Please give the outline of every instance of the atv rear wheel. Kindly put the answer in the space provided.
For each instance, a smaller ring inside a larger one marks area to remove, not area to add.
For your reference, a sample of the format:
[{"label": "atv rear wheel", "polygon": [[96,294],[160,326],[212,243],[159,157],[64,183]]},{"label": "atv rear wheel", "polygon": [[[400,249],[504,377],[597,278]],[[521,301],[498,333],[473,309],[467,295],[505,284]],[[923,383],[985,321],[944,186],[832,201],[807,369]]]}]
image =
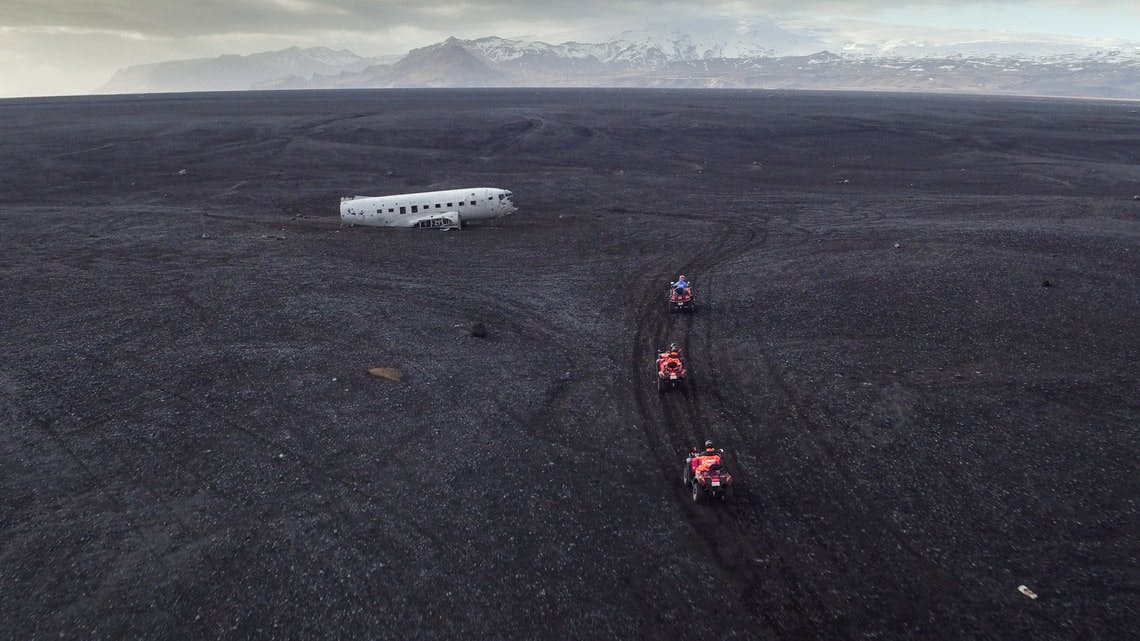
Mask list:
[{"label": "atv rear wheel", "polygon": [[703,498],[703,491],[700,486],[699,482],[693,481],[691,484],[692,499],[694,503],[701,503]]}]

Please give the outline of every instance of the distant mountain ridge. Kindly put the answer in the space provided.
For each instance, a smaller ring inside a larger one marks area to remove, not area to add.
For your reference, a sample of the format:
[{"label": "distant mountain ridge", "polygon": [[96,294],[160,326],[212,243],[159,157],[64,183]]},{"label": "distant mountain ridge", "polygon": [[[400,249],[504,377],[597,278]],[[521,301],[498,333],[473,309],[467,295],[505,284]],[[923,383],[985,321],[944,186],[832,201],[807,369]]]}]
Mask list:
[{"label": "distant mountain ridge", "polygon": [[347,51],[295,48],[251,55],[165,62],[122,69],[100,91],[107,93],[268,89],[391,88],[401,87],[508,87],[512,86],[754,88],[989,93],[1140,99],[1140,48],[1100,51],[1089,48],[1059,49],[1050,45],[1010,45],[1011,50],[1061,51],[1047,55],[984,53],[981,47],[963,47],[964,53],[943,45],[897,43],[836,53],[816,49],[822,42],[763,24],[760,28],[697,38],[678,32],[624,32],[613,39],[598,43],[566,42],[559,44],[491,37],[468,40],[453,38],[414,50],[399,59],[364,58]]},{"label": "distant mountain ridge", "polygon": [[275,83],[290,77],[310,78],[315,75],[354,72],[388,61],[380,58],[364,58],[346,50],[335,50],[323,47],[307,48],[291,47],[284,50],[243,55],[224,55],[213,58],[179,60],[132,66],[117,71],[108,82],[97,90],[102,93],[132,93],[237,90],[253,89],[264,83]]}]

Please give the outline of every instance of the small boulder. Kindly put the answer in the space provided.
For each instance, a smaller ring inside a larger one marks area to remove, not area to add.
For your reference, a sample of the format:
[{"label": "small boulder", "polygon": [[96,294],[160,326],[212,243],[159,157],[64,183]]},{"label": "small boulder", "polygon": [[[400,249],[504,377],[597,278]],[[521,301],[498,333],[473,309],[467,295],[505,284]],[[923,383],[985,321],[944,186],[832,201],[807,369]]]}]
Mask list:
[{"label": "small boulder", "polygon": [[486,338],[487,332],[484,322],[472,322],[470,330],[470,336],[478,338]]},{"label": "small boulder", "polygon": [[379,378],[383,378],[398,382],[402,381],[402,371],[396,368],[390,367],[375,367],[367,370],[367,373],[371,376]]}]

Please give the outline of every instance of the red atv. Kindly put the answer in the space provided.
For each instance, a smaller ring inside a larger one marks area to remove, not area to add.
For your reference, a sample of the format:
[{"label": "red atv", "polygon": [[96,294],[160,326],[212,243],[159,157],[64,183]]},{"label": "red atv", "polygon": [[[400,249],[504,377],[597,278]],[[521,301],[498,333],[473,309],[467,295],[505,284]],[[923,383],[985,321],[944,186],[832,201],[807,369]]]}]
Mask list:
[{"label": "red atv", "polygon": [[706,451],[702,453],[698,448],[692,447],[686,459],[683,474],[683,484],[690,489],[693,502],[698,504],[708,498],[714,498],[724,501],[731,500],[733,493],[733,478],[723,466],[722,461],[723,450],[719,449],[712,452]]},{"label": "red atv", "polygon": [[667,291],[667,300],[670,313],[679,311],[684,312],[695,312],[695,303],[691,286],[680,288],[676,288],[671,284]]},{"label": "red atv", "polygon": [[657,362],[657,388],[659,393],[682,386],[687,372],[679,350],[674,349],[660,353]]}]

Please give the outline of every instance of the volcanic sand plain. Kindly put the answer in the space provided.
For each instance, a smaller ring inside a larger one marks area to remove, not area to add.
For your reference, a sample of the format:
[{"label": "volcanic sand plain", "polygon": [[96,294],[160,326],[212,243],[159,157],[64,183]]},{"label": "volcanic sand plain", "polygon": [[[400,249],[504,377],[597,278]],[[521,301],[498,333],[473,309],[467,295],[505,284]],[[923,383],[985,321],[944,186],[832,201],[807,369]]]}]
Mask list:
[{"label": "volcanic sand plain", "polygon": [[[394,90],[85,97],[0,101],[0,613],[2,638],[335,639],[1125,639],[1140,625],[1137,522],[1140,358],[1140,107],[1136,103],[878,94],[636,90]],[[448,233],[341,226],[338,198],[472,186],[513,189],[519,213]],[[722,447],[738,486],[731,503],[694,505],[679,481],[684,449],[709,437]],[[658,395],[651,373],[655,351],[676,340],[689,355],[686,389]],[[693,280],[699,307],[694,315],[667,313],[664,286],[680,272]]]}]

